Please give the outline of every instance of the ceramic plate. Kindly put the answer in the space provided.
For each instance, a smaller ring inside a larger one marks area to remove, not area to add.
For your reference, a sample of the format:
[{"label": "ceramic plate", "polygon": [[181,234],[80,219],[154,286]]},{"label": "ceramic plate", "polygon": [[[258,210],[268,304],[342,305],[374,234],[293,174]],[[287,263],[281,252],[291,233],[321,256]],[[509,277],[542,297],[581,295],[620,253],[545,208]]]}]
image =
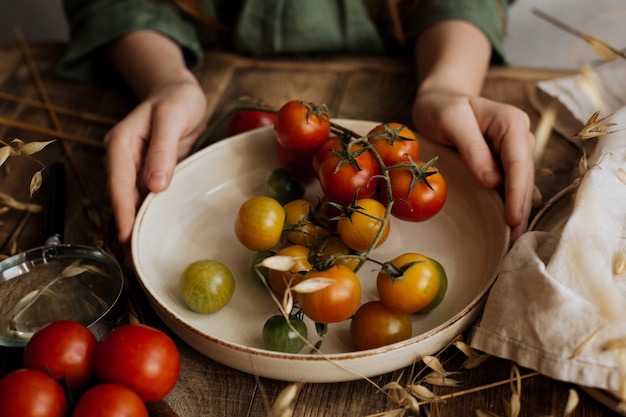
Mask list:
[{"label": "ceramic plate", "polygon": [[[436,155],[440,156],[437,165],[448,183],[448,198],[442,211],[425,223],[408,223],[392,218],[391,233],[386,243],[375,251],[375,259],[390,259],[405,251],[419,252],[439,260],[446,270],[449,280],[448,292],[441,305],[429,314],[413,315],[413,338],[378,349],[355,352],[349,337],[349,322],[331,324],[321,346],[322,354],[282,354],[263,349],[262,328],[267,318],[279,312],[265,289],[250,277],[247,264],[253,253],[242,246],[235,237],[233,228],[236,211],[246,199],[263,193],[264,179],[279,165],[275,152],[275,141],[272,128],[263,128],[223,140],[191,156],[178,165],[171,185],[167,191],[147,196],[139,211],[131,242],[134,266],[138,277],[153,307],[168,326],[187,343],[210,358],[236,369],[259,376],[288,381],[317,382],[345,381],[386,373],[409,365],[423,356],[437,352],[470,325],[480,313],[486,293],[495,279],[501,262],[508,248],[509,230],[505,223],[502,202],[496,192],[482,188],[467,171],[456,153],[444,147],[422,140],[420,159],[427,160]],[[211,315],[197,314],[186,307],[178,293],[177,286],[180,274],[190,262],[207,258],[219,260],[231,269],[236,279],[235,293],[226,307]],[[366,264],[359,272],[363,287],[363,302],[376,298],[374,264]],[[364,135],[378,123],[366,121],[335,120],[340,124]],[[313,323],[309,323],[309,341],[318,342]],[[313,198],[321,195],[318,187],[311,186],[306,195]]]}]

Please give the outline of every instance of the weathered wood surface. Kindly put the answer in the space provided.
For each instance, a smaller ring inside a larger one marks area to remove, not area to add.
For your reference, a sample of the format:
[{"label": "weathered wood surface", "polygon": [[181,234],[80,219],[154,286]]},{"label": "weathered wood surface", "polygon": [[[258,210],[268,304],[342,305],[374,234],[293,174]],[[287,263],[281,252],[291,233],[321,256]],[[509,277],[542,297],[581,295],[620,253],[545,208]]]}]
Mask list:
[{"label": "weathered wood surface", "polygon": [[[277,106],[290,99],[304,99],[328,105],[333,117],[410,123],[410,107],[415,84],[412,66],[409,62],[376,58],[334,58],[283,60],[254,60],[221,53],[209,53],[197,74],[205,91],[212,121],[228,110],[240,96],[248,95]],[[153,416],[266,417],[269,406],[288,384],[238,372],[208,359],[177,339],[182,357],[182,372],[177,386],[165,401],[151,406]],[[99,246],[116,254],[123,263],[123,251],[115,242],[106,192],[102,148],[72,144],[70,154],[57,142],[34,157],[44,165],[62,159],[70,166],[66,223],[66,242]],[[135,103],[126,89],[75,83],[57,78],[52,71],[64,45],[36,44],[29,47],[52,105],[82,111],[83,117],[65,116],[56,111],[62,131],[100,142],[110,125],[91,120],[89,113],[119,120]],[[432,388],[438,396],[479,387],[476,391],[430,405],[430,416],[451,416],[474,415],[477,409],[487,410],[502,416],[506,415],[502,400],[510,400],[511,390],[509,383],[489,388],[479,388],[508,379],[512,363],[494,357],[472,371],[460,369],[461,355],[453,348],[444,353],[447,369],[461,371],[455,378],[463,382],[458,388]],[[294,417],[314,417],[382,415],[398,405],[365,380],[350,383],[306,384],[301,386],[295,405]],[[536,81],[561,76],[568,73],[518,68],[493,68],[485,84],[484,95],[526,109],[535,127],[540,116],[528,102],[528,90]],[[541,376],[529,376],[522,381],[521,416],[563,415],[570,385]],[[4,255],[42,244],[44,216],[11,210],[0,217],[0,252]],[[21,52],[14,43],[0,43],[0,93],[40,101],[41,97]],[[536,184],[547,199],[569,182],[580,155],[577,149],[556,134],[552,139],[541,165],[552,170],[552,175],[539,177]],[[20,200],[47,204],[39,193],[29,200],[28,184],[33,173],[41,168],[38,162],[22,157],[10,158],[0,173],[0,190]],[[0,117],[51,129],[56,128],[46,110],[0,97]],[[127,269],[129,295],[143,320],[158,327],[165,328],[145,302],[131,271]],[[8,142],[17,137],[27,141],[50,140],[50,135],[4,126],[0,122],[0,139]],[[579,390],[581,401],[573,416],[609,416],[611,412]],[[2,348],[0,352],[0,375],[20,365],[20,350]],[[380,387],[394,380],[404,384],[415,370],[408,368],[372,379]],[[225,128],[214,131],[212,141],[225,137]],[[97,213],[90,221],[87,213]],[[531,371],[522,369],[523,376]]]}]

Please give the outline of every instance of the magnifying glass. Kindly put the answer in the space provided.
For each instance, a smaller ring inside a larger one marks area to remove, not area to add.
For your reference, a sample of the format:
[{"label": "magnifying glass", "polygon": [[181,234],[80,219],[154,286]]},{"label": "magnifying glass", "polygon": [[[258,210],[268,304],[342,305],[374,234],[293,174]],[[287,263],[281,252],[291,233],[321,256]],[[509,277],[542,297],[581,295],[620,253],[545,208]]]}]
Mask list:
[{"label": "magnifying glass", "polygon": [[64,227],[65,201],[65,168],[61,163],[50,166],[49,179],[50,202],[47,213],[47,239],[43,246],[17,254],[0,262],[0,346],[24,346],[35,332],[48,323],[59,320],[72,320],[84,323],[100,341],[114,327],[120,316],[120,302],[124,285],[123,273],[117,261],[109,255],[93,248],[62,243]]}]

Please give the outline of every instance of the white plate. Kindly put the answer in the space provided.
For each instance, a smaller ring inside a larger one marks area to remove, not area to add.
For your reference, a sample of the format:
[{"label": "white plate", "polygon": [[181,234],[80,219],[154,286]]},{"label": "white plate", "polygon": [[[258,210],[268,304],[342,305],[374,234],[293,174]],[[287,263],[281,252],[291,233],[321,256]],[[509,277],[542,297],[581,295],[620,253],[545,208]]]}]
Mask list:
[{"label": "white plate", "polygon": [[[170,188],[162,193],[149,195],[139,210],[131,242],[133,260],[137,275],[153,307],[168,326],[187,343],[210,358],[236,369],[264,377],[289,381],[328,382],[352,380],[386,373],[410,365],[422,356],[437,352],[470,325],[480,313],[486,293],[495,279],[509,242],[509,231],[504,219],[502,201],[496,192],[484,189],[471,176],[454,151],[422,140],[420,159],[427,160],[438,154],[437,166],[448,182],[448,198],[444,207],[434,218],[422,223],[408,223],[392,218],[390,238],[375,253],[375,259],[385,260],[407,251],[419,252],[439,260],[446,270],[449,280],[448,292],[441,305],[431,313],[413,316],[413,337],[403,342],[377,349],[355,352],[348,336],[349,322],[331,324],[322,345],[323,354],[284,354],[263,349],[261,333],[265,320],[278,311],[263,287],[249,276],[248,263],[252,253],[237,242],[233,229],[235,215],[242,202],[255,195],[262,194],[264,179],[279,165],[276,155],[272,128],[263,128],[221,141],[191,156],[179,164]],[[236,278],[236,291],[227,307],[211,315],[196,314],[185,306],[177,291],[177,282],[182,271],[190,262],[206,258],[218,260],[229,266]],[[363,286],[363,302],[376,298],[374,264],[366,264],[359,273]],[[378,123],[366,121],[335,120],[340,124],[364,135]],[[318,339],[312,323],[308,323],[310,341],[315,343]],[[320,195],[319,188],[310,187],[307,196]]]}]

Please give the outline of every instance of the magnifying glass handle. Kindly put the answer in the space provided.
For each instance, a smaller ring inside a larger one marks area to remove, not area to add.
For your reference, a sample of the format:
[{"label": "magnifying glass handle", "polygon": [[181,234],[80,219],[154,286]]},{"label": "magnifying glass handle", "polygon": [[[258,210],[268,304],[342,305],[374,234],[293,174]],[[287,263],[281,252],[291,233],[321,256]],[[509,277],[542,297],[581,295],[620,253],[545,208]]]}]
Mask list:
[{"label": "magnifying glass handle", "polygon": [[48,176],[49,184],[49,202],[47,210],[47,214],[46,233],[47,239],[45,243],[46,246],[62,244],[64,238],[65,216],[66,184],[66,177],[65,168],[62,163],[55,163],[50,167],[50,171]]}]

